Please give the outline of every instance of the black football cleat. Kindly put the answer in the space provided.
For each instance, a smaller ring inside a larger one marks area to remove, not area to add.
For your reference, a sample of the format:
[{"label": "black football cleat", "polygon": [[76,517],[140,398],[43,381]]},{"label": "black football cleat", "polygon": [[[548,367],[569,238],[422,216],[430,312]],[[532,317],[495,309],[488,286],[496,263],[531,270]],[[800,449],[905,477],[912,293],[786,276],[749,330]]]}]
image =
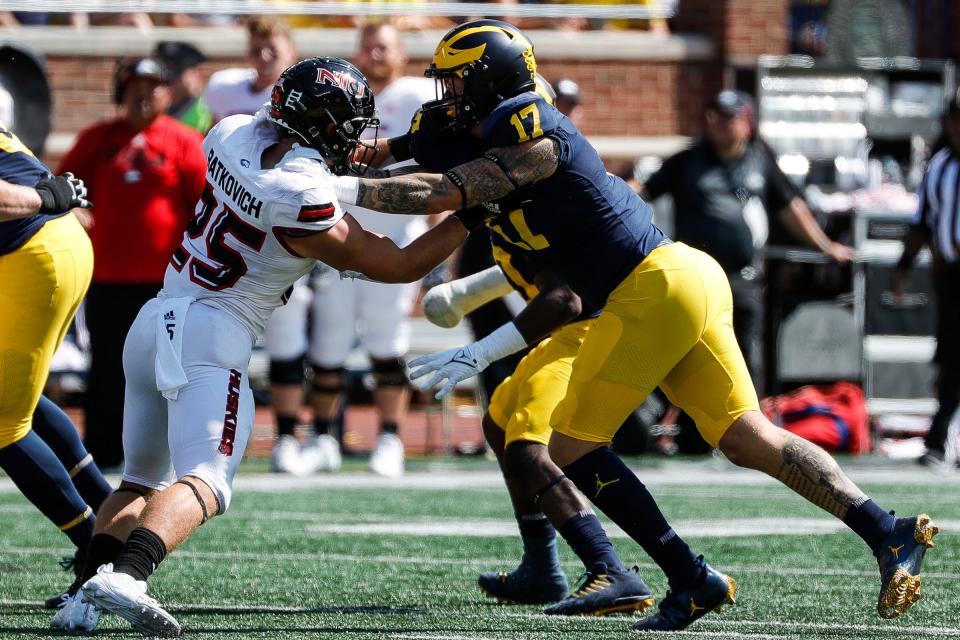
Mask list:
[{"label": "black football cleat", "polygon": [[78,591],[82,583],[79,579],[84,567],[86,559],[86,554],[85,550],[78,547],[73,556],[64,556],[58,563],[65,571],[72,570],[75,577],[74,581],[67,590],[63,592],[46,599],[43,606],[46,609],[57,609],[68,599]]},{"label": "black football cleat", "polygon": [[713,611],[719,611],[722,605],[734,605],[737,585],[735,580],[704,563],[706,573],[697,587],[677,592],[668,591],[667,596],[660,602],[658,613],[644,618],[634,625],[633,630],[643,632],[676,631],[684,629],[696,620]]},{"label": "black football cleat", "polygon": [[522,561],[513,572],[485,572],[480,575],[478,581],[480,588],[486,596],[496,599],[499,603],[510,604],[546,604],[562,600],[568,594],[568,583],[565,574],[557,567],[553,567],[548,570],[535,570]]},{"label": "black football cleat", "polygon": [[579,587],[566,598],[544,610],[545,615],[584,615],[603,616],[615,613],[645,612],[653,603],[651,592],[639,575],[637,567],[627,571],[609,570],[605,563],[599,562],[590,566],[585,574]]},{"label": "black football cleat", "polygon": [[881,577],[881,587],[878,600],[877,611],[881,618],[894,619],[902,614],[921,598],[920,585],[920,568],[927,548],[934,547],[933,538],[940,530],[925,513],[914,517],[897,519],[894,529],[881,543],[875,553],[879,566]]}]

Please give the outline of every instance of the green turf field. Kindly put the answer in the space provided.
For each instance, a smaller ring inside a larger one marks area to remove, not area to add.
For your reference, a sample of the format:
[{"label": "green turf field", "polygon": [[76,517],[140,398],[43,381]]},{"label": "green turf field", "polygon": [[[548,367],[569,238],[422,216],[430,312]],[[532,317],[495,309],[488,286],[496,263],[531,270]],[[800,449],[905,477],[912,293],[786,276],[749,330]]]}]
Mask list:
[{"label": "green turf field", "polygon": [[[414,463],[402,482],[379,481],[358,470],[304,481],[277,482],[276,476],[241,473],[230,513],[211,522],[165,561],[152,580],[152,594],[169,607],[190,638],[484,639],[627,638],[633,617],[559,619],[542,615],[537,607],[500,606],[482,597],[475,583],[480,570],[508,569],[520,554],[509,503],[493,465],[480,460],[459,464]],[[924,565],[923,599],[898,621],[881,621],[874,612],[878,582],[876,564],[858,537],[778,485],[714,459],[695,463],[638,461],[637,469],[679,532],[715,566],[738,579],[738,606],[704,618],[688,631],[663,637],[784,639],[857,638],[960,638],[960,474],[939,475],[875,461],[850,462],[851,475],[882,505],[903,514],[926,510],[943,528]],[[5,479],[0,481],[0,639],[47,636],[50,615],[38,603],[70,582],[55,562],[69,550],[66,542]],[[657,597],[665,592],[665,579],[634,544],[611,528],[624,561],[636,563]],[[121,619],[105,615],[98,633],[112,638],[137,637]],[[561,549],[571,583],[577,579],[580,566],[568,548]]]}]

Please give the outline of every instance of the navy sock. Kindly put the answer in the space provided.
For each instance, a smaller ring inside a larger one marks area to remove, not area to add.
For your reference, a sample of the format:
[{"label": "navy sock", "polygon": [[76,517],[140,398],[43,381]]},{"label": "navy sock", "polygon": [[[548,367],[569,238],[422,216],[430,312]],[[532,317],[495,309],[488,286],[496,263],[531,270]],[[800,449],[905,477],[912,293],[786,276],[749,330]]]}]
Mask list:
[{"label": "navy sock", "polygon": [[147,580],[164,558],[167,551],[164,543],[154,532],[142,527],[137,527],[130,535],[122,550],[114,562],[114,571],[128,574],[141,581]]},{"label": "navy sock", "polygon": [[881,508],[872,500],[864,496],[859,502],[850,506],[842,521],[848,526],[867,543],[871,549],[876,549],[884,538],[892,531],[896,522],[896,518]]},{"label": "navy sock", "polygon": [[279,437],[285,435],[293,436],[297,420],[296,416],[276,414],[277,428],[277,436]]},{"label": "navy sock", "polygon": [[78,430],[67,414],[57,405],[42,395],[33,415],[33,429],[57,456],[70,475],[72,482],[81,496],[96,514],[104,501],[112,492],[112,488],[81,441]]},{"label": "navy sock", "polygon": [[24,438],[0,450],[0,466],[10,477],[21,492],[52,522],[66,534],[77,547],[86,547],[92,537],[93,527],[96,520],[92,510],[83,499],[71,481],[68,472],[48,445],[35,432],[30,431]]},{"label": "navy sock", "polygon": [[587,512],[580,512],[561,525],[558,530],[561,535],[567,542],[587,568],[596,563],[601,562],[605,563],[609,569],[613,569],[621,572],[626,571],[595,514]]},{"label": "navy sock", "polygon": [[702,564],[666,520],[648,489],[609,447],[603,447],[590,453],[567,466],[563,470],[566,476],[606,515],[634,539],[665,573],[673,589],[680,590],[696,583],[704,571]]},{"label": "navy sock", "polygon": [[386,433],[397,434],[398,430],[398,423],[394,421],[389,421],[385,420],[381,422],[381,428],[380,426],[381,433]]},{"label": "navy sock", "polygon": [[524,555],[522,564],[528,565],[535,569],[550,569],[554,567],[559,567],[559,559],[556,541],[556,530],[543,513],[516,515],[524,547]]}]

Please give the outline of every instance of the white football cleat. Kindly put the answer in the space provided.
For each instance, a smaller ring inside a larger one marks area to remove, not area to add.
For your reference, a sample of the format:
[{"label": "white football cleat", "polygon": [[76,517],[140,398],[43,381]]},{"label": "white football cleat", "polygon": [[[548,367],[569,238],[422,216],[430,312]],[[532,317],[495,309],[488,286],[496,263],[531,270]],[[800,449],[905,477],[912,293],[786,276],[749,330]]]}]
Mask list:
[{"label": "white football cleat", "polygon": [[135,630],[146,636],[171,637],[180,637],[182,629],[174,617],[163,609],[158,602],[146,594],[148,584],[124,573],[114,572],[112,563],[100,566],[96,575],[85,582],[80,591],[84,599],[103,611],[107,611],[123,618],[129,622]]},{"label": "white football cleat", "polygon": [[98,625],[101,615],[94,605],[83,598],[82,590],[71,596],[63,593],[61,605],[52,619],[50,624],[51,628],[70,631],[94,631]]},{"label": "white football cleat", "polygon": [[342,458],[338,441],[331,434],[314,435],[304,447],[301,453],[303,464],[307,473],[320,472],[336,472],[341,468]]},{"label": "white football cleat", "polygon": [[404,446],[398,435],[391,433],[381,433],[369,460],[369,470],[374,473],[385,477],[396,478],[402,476],[404,472]]},{"label": "white football cleat", "polygon": [[291,435],[281,435],[274,444],[271,454],[271,469],[276,472],[289,474],[299,476],[305,475],[309,472],[301,457],[301,448],[299,443],[295,437]]}]

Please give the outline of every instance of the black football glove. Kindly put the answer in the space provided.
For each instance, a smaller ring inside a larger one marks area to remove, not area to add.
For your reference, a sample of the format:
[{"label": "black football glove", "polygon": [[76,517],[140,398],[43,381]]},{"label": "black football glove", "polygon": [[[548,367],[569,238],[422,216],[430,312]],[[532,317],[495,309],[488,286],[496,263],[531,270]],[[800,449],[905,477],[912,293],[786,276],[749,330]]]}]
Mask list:
[{"label": "black football glove", "polygon": [[78,207],[89,208],[93,205],[86,199],[87,189],[83,181],[69,172],[59,176],[48,175],[40,180],[34,187],[40,196],[42,203],[40,213],[53,214],[61,214]]},{"label": "black football glove", "polygon": [[451,216],[458,218],[469,233],[484,225],[486,219],[489,214],[482,206],[476,206],[461,210],[457,210]]}]

